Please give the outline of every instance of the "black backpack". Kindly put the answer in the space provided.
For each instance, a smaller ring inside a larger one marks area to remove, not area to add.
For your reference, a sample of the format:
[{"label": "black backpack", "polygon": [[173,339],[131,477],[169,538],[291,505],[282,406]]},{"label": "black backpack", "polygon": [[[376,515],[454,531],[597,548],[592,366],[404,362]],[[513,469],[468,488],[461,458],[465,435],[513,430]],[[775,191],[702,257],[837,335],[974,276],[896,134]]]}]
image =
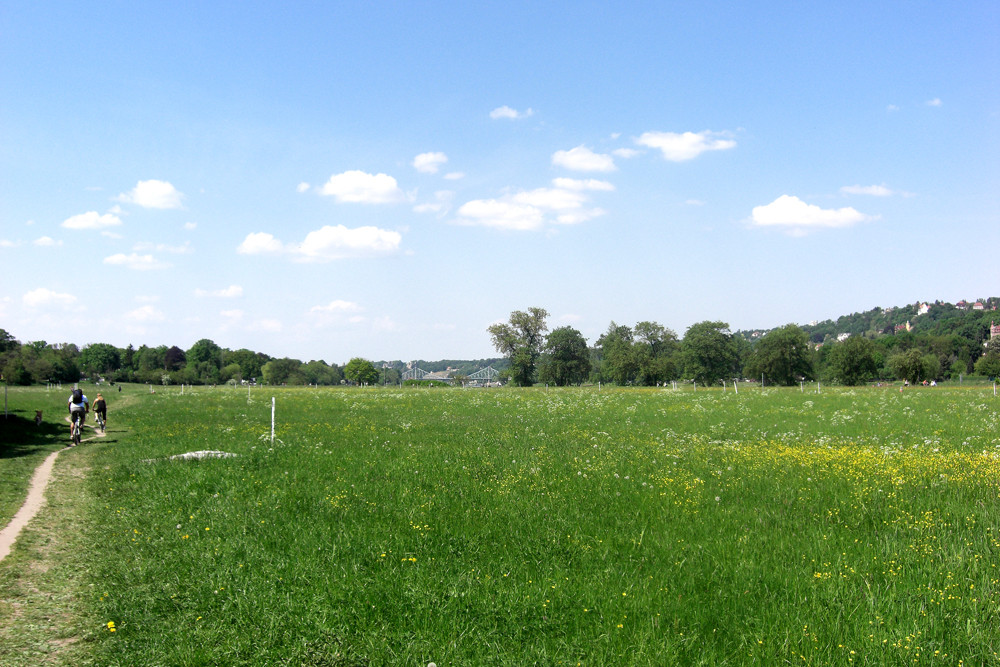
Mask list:
[{"label": "black backpack", "polygon": [[81,404],[83,401],[83,394],[81,389],[77,388],[72,391],[72,402],[75,404]]}]

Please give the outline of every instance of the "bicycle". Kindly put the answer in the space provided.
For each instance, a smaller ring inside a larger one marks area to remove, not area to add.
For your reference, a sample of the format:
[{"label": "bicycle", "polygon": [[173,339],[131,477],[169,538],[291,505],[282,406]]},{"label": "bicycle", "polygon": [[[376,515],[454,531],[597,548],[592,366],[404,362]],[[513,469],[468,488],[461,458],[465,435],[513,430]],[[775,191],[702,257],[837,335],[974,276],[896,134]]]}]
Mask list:
[{"label": "bicycle", "polygon": [[83,416],[82,414],[79,419],[72,418],[71,433],[71,446],[76,446],[80,444],[81,438]]},{"label": "bicycle", "polygon": [[102,417],[100,413],[96,413],[96,421],[99,427],[102,434],[105,432],[105,421]]}]

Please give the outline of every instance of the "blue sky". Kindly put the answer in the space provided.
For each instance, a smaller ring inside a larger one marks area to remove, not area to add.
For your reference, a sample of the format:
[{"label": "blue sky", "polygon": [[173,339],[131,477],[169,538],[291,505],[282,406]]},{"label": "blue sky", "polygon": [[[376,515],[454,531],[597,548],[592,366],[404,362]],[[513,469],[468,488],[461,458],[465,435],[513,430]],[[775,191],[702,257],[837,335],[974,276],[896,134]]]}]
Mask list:
[{"label": "blue sky", "polygon": [[682,334],[695,321],[724,319],[733,329],[768,328],[923,300],[955,301],[997,294],[1000,283],[1000,6],[996,2],[528,3],[37,3],[12,0],[0,8],[0,327],[24,341],[190,346],[198,339],[304,360],[472,358],[494,356],[486,327],[533,305],[550,311],[549,327],[574,326],[592,343],[610,324],[654,320]]}]

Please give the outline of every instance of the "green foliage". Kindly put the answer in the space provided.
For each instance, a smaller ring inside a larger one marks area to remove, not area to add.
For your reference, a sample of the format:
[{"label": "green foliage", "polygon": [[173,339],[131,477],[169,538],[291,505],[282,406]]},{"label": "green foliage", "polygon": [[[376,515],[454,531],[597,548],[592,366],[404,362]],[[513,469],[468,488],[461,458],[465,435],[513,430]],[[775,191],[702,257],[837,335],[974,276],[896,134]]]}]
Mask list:
[{"label": "green foliage", "polygon": [[355,357],[348,362],[343,369],[343,373],[346,380],[355,384],[362,385],[371,385],[377,383],[380,376],[378,371],[371,361],[361,358]]},{"label": "green foliage", "polygon": [[978,360],[975,365],[975,372],[980,375],[994,379],[1000,378],[1000,352],[995,350],[991,350]]},{"label": "green foliage", "polygon": [[488,328],[494,348],[510,360],[509,378],[516,386],[529,386],[534,383],[537,363],[544,340],[543,336],[548,329],[545,319],[549,316],[545,309],[532,307],[525,311],[515,311],[511,313],[508,323],[500,323],[492,325]]},{"label": "green foliage", "polygon": [[540,381],[561,386],[582,383],[590,374],[590,360],[586,340],[580,332],[574,328],[568,326],[555,329],[547,336],[540,368]]},{"label": "green foliage", "polygon": [[686,332],[681,346],[685,375],[693,379],[700,385],[709,385],[716,384],[721,380],[735,377],[739,373],[737,348],[733,342],[728,323],[717,321],[704,321],[692,325]]},{"label": "green foliage", "polygon": [[805,332],[795,324],[788,324],[781,328],[770,331],[756,344],[744,369],[745,376],[756,378],[763,375],[768,383],[791,386],[804,379],[813,379],[813,367],[808,338]]},{"label": "green foliage", "polygon": [[905,352],[899,353],[890,357],[887,362],[888,368],[896,378],[915,384],[923,380],[932,380],[936,378],[939,370],[937,359],[931,355],[926,355],[918,348],[913,348]]},{"label": "green foliage", "polygon": [[829,359],[829,364],[834,377],[841,383],[847,386],[854,386],[876,377],[879,367],[878,354],[874,344],[868,339],[858,336],[852,336],[846,340],[833,346]]}]

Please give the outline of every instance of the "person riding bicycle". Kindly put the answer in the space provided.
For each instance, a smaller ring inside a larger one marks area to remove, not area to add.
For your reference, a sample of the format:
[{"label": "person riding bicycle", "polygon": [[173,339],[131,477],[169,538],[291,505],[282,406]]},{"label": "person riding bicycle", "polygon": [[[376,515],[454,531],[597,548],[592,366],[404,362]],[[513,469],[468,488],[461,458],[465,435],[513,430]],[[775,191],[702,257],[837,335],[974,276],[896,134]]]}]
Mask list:
[{"label": "person riding bicycle", "polygon": [[72,435],[75,424],[79,421],[79,428],[82,429],[86,415],[89,411],[89,401],[80,388],[75,388],[72,393],[68,401],[68,407],[70,414],[70,426]]},{"label": "person riding bicycle", "polygon": [[92,406],[92,410],[96,413],[96,418],[98,422],[103,424],[102,428],[106,428],[107,412],[107,405],[103,396],[99,391]]}]

